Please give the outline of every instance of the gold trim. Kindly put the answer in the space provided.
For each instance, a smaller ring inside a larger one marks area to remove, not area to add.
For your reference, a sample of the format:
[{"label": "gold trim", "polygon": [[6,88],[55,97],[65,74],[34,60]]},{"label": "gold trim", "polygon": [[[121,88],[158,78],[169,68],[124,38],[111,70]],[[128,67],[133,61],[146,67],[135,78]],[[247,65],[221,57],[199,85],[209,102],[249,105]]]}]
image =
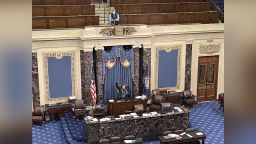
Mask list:
[{"label": "gold trim", "polygon": [[164,46],[156,46],[159,47],[155,49],[157,50],[156,53],[155,70],[155,77],[156,81],[155,84],[157,89],[158,87],[158,70],[159,58],[159,54],[160,50],[164,50],[168,53],[169,53],[174,50],[178,50],[178,54],[177,67],[177,80],[176,87],[171,87],[159,88],[162,89],[166,89],[171,90],[180,89],[181,80],[180,75],[181,69],[182,55],[181,57],[182,51],[182,44],[176,44],[178,45]]},{"label": "gold trim", "polygon": [[49,103],[63,102],[67,102],[68,100],[68,98],[66,97],[54,98],[50,98],[49,95],[49,84],[48,67],[48,57],[54,57],[58,59],[64,58],[62,57],[65,56],[71,56],[71,68],[72,86],[72,95],[75,95],[75,88],[76,80],[75,75],[75,63],[74,65],[75,57],[75,52],[73,51],[69,51],[67,52],[52,52],[42,53],[44,62],[44,76],[45,94],[45,104]]}]

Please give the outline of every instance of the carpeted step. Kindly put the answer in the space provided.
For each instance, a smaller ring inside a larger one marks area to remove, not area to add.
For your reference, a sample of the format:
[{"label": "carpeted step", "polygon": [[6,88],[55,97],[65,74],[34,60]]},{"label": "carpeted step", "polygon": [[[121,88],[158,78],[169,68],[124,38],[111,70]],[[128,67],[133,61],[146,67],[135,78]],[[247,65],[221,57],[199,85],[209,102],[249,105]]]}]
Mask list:
[{"label": "carpeted step", "polygon": [[75,141],[72,137],[69,129],[65,119],[64,117],[61,117],[60,120],[62,128],[63,129],[66,140],[67,143],[72,144],[84,144],[84,142],[79,142]]},{"label": "carpeted step", "polygon": [[66,113],[65,115],[65,119],[71,134],[72,138],[79,142],[85,142],[87,138],[86,137],[86,125],[83,119],[75,119],[74,115],[70,113]]}]

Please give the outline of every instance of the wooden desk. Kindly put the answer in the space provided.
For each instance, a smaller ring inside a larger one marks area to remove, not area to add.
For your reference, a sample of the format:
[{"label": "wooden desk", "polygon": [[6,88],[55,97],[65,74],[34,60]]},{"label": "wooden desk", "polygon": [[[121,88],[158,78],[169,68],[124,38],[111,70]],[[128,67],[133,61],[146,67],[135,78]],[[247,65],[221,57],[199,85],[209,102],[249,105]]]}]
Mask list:
[{"label": "wooden desk", "polygon": [[120,114],[124,114],[126,110],[127,111],[133,111],[134,109],[134,105],[141,104],[143,104],[145,111],[147,107],[147,100],[127,100],[129,101],[113,102],[109,102],[108,105],[108,115],[111,115],[116,117],[120,115]]},{"label": "wooden desk", "polygon": [[188,127],[189,118],[189,114],[190,113],[182,111],[184,112],[178,112],[170,114],[161,114],[156,116],[150,117],[145,117],[141,116],[137,118],[126,120],[125,119],[119,120],[114,120],[103,122],[95,122],[85,121],[87,125],[87,143],[91,144],[98,143],[99,140],[105,138],[109,139],[107,138],[114,136],[118,136],[122,138],[122,139],[126,136],[130,135],[134,135],[135,137],[156,136],[160,135],[161,134],[165,131],[173,131],[181,129],[187,129]]},{"label": "wooden desk", "polygon": [[198,142],[196,141],[202,140],[202,144],[204,144],[204,140],[206,139],[206,135],[205,134],[198,136],[200,135],[196,135],[197,132],[201,132],[199,131],[194,131],[190,132],[185,132],[188,134],[192,136],[192,138],[186,135],[187,134],[180,136],[183,138],[179,139],[173,138],[166,139],[162,136],[159,136],[160,144],[181,144],[193,142]]},{"label": "wooden desk", "polygon": [[57,118],[58,117],[60,116],[58,115],[62,115],[67,112],[72,112],[72,110],[73,106],[70,104],[56,104],[58,105],[54,105],[46,106],[45,109],[46,112],[44,113],[48,113],[50,117],[51,120],[53,120]]}]

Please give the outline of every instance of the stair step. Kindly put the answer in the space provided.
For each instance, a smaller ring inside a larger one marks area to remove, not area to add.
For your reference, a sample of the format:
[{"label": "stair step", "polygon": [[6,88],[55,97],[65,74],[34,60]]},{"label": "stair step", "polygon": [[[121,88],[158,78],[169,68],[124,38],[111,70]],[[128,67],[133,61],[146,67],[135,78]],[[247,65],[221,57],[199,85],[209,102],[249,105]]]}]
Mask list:
[{"label": "stair step", "polygon": [[65,135],[66,141],[67,143],[72,144],[82,144],[82,142],[78,142],[74,140],[73,139],[71,135],[70,131],[64,117],[61,117],[60,120],[63,131]]},{"label": "stair step", "polygon": [[110,16],[107,14],[94,14],[101,17],[105,17],[103,16],[108,17]]},{"label": "stair step", "polygon": [[[104,20],[104,17],[100,17],[99,20]],[[105,20],[108,21],[108,18],[106,16]]]}]

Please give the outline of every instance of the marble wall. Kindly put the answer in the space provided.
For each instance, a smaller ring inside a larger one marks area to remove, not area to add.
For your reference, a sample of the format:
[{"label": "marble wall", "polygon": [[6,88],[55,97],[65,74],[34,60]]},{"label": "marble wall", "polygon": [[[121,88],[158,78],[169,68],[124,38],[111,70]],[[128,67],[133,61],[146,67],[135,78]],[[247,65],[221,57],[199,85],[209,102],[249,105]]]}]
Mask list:
[{"label": "marble wall", "polygon": [[39,84],[38,69],[37,54],[38,53],[32,53],[32,91],[33,103],[33,107],[40,106],[40,101],[39,88]]},{"label": "marble wall", "polygon": [[103,103],[103,83],[104,85],[103,75],[102,64],[103,66],[102,58],[102,54],[103,50],[96,50],[96,63],[97,69],[96,67],[97,71],[96,73],[97,77],[97,91],[98,89],[97,94],[98,94],[97,97],[98,95],[97,103],[99,104]]},{"label": "marble wall", "polygon": [[190,90],[191,80],[191,65],[192,61],[191,63],[192,57],[192,44],[187,44],[186,47],[186,57],[185,72],[185,90]]},{"label": "marble wall", "polygon": [[91,105],[91,101],[90,88],[92,72],[93,53],[91,52],[85,52],[81,50],[80,53],[81,69],[81,84],[82,98],[85,102],[86,105]]},{"label": "marble wall", "polygon": [[134,48],[134,75],[135,73],[134,78],[133,83],[134,81],[133,90],[133,94],[136,96],[140,95],[139,94],[139,62],[140,64],[139,59],[139,48]]},{"label": "marble wall", "polygon": [[144,78],[146,73],[145,69],[146,71],[146,66],[148,62],[149,76],[151,79],[151,48],[144,48],[143,51],[143,71],[144,69],[143,78],[143,84],[144,82]]}]

